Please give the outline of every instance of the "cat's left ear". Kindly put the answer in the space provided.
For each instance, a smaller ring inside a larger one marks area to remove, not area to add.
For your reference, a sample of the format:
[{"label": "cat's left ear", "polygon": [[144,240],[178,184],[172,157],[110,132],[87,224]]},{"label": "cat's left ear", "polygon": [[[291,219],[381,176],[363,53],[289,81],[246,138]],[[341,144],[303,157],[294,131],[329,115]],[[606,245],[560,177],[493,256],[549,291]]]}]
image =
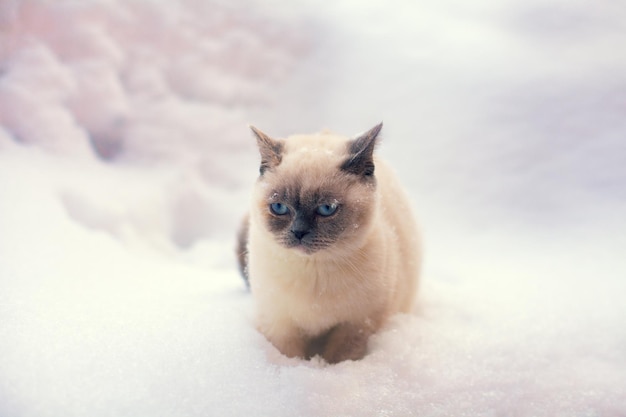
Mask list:
[{"label": "cat's left ear", "polygon": [[343,164],[342,163],[341,169],[350,173],[362,176],[369,177],[373,176],[375,167],[373,159],[374,150],[377,143],[377,139],[384,123],[381,122],[349,143],[349,156]]},{"label": "cat's left ear", "polygon": [[283,142],[273,139],[253,126],[250,127],[256,138],[259,149],[261,155],[260,174],[263,175],[265,171],[279,165],[282,159]]}]

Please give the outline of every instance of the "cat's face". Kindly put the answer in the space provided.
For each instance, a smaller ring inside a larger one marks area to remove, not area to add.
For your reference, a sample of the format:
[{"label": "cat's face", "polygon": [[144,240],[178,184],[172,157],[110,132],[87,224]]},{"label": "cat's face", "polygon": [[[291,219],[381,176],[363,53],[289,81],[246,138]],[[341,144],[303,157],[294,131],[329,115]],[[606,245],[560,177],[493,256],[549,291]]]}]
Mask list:
[{"label": "cat's face", "polygon": [[255,208],[265,228],[281,246],[309,255],[326,251],[337,253],[348,247],[359,244],[368,229],[376,204],[376,180],[374,174],[373,152],[377,135],[380,130],[380,125],[354,140],[328,134],[305,136],[295,136],[283,141],[270,138],[255,129],[262,158],[259,180],[256,187]]},{"label": "cat's face", "polygon": [[303,169],[300,174],[280,176],[276,175],[269,179],[258,202],[258,209],[262,215],[265,227],[279,244],[287,248],[293,248],[308,254],[335,247],[342,242],[347,243],[356,239],[367,226],[373,207],[373,192],[372,185],[366,186],[348,175],[332,171],[322,183],[314,184],[307,180],[307,170]]}]

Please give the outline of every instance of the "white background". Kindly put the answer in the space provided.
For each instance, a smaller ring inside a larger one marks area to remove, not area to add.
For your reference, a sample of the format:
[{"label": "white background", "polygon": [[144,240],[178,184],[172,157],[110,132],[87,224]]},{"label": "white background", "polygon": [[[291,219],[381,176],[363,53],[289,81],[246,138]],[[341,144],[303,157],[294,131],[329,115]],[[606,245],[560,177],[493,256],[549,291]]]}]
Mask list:
[{"label": "white background", "polygon": [[[626,416],[626,52],[626,8],[617,2],[551,1],[334,2],[332,6],[292,2],[114,1],[1,1],[0,6],[0,416],[327,416]],[[237,274],[233,252],[235,232],[257,172],[258,159],[248,122],[277,137],[329,128],[350,136],[366,130],[382,120],[385,124],[380,153],[394,164],[413,201],[423,232],[425,263],[416,313],[397,317],[372,339],[367,358],[334,366],[283,358],[253,327],[253,301]]]}]

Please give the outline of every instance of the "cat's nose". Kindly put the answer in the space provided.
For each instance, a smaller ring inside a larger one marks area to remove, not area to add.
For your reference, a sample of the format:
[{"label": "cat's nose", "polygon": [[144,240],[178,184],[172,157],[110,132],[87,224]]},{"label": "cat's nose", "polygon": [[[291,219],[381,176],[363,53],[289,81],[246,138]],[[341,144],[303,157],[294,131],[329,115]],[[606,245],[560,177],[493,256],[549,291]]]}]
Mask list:
[{"label": "cat's nose", "polygon": [[301,240],[305,235],[309,234],[309,231],[307,230],[291,230],[291,231],[298,240]]}]

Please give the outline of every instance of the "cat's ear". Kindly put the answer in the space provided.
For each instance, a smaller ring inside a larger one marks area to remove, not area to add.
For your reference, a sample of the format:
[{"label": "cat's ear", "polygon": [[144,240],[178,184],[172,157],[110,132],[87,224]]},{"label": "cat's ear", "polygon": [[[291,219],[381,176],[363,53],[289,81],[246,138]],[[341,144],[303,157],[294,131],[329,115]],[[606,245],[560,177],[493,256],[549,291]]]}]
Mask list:
[{"label": "cat's ear", "polygon": [[249,126],[256,138],[261,157],[261,162],[259,170],[261,175],[263,175],[265,171],[279,165],[282,159],[283,142],[273,139],[253,126]]},{"label": "cat's ear", "polygon": [[377,139],[383,125],[382,122],[371,129],[348,143],[348,149],[349,155],[348,157],[341,166],[341,169],[350,173],[361,176],[369,177],[373,176],[375,168],[373,158],[373,153],[377,143]]}]

